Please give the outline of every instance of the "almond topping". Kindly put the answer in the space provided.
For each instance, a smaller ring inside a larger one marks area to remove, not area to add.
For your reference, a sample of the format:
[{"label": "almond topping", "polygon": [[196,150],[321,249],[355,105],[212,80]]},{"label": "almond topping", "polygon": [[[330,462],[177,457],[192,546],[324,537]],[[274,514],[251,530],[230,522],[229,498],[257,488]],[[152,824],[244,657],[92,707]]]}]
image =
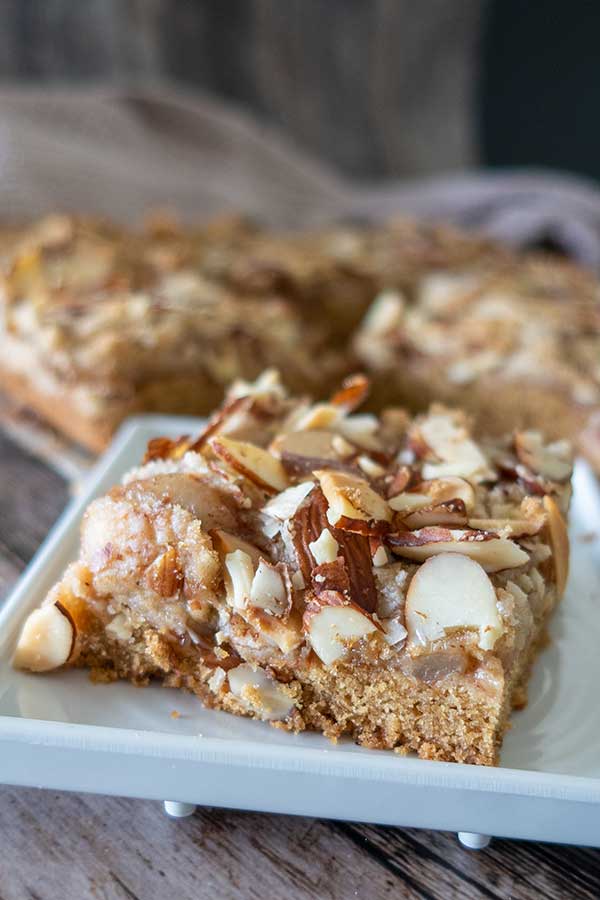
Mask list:
[{"label": "almond topping", "polygon": [[148,443],[146,452],[142,461],[142,465],[154,460],[160,459],[164,460],[169,459],[176,460],[181,458],[190,448],[190,438],[187,436],[183,436],[176,439],[172,439],[165,437],[159,437],[151,439]]},{"label": "almond topping", "polygon": [[183,575],[179,567],[176,550],[172,547],[170,547],[158,556],[148,568],[146,572],[146,581],[149,587],[162,597],[165,598],[172,597],[181,588],[183,580]]},{"label": "almond topping", "polygon": [[331,533],[330,529],[323,529],[318,539],[308,545],[317,565],[332,562],[337,558],[339,550],[339,545]]},{"label": "almond topping", "polygon": [[211,449],[223,460],[235,470],[260,487],[269,492],[279,492],[284,490],[288,484],[286,474],[281,462],[264,449],[250,443],[233,440],[222,436],[212,438],[209,442]]},{"label": "almond topping", "polygon": [[372,567],[370,540],[366,535],[332,528],[327,518],[327,502],[320,488],[315,488],[307,503],[300,507],[289,524],[290,533],[304,584],[310,583],[314,565],[313,557],[308,545],[318,539],[324,529],[330,530],[339,547],[339,552],[348,574],[350,595],[353,601],[368,612],[374,612],[377,602],[377,592]]},{"label": "almond topping", "polygon": [[387,502],[371,488],[367,481],[352,474],[321,470],[314,473],[318,479],[329,506],[327,513],[328,521],[334,526],[367,534],[375,534],[388,530],[392,514]]},{"label": "almond topping", "polygon": [[557,591],[559,599],[564,594],[569,572],[569,558],[570,548],[567,528],[563,517],[554,499],[548,495],[542,500],[548,517],[548,528],[552,550]]},{"label": "almond topping", "polygon": [[452,530],[440,527],[431,527],[415,531],[400,532],[386,535],[384,539],[396,555],[422,562],[432,556],[444,553],[455,553],[467,556],[479,562],[486,572],[494,572],[523,565],[529,561],[529,555],[514,542],[493,533],[464,530]]},{"label": "almond topping", "polygon": [[68,661],[74,648],[75,640],[75,633],[71,619],[59,605],[51,604],[35,610],[26,619],[19,637],[13,660],[13,667],[36,672],[44,672],[58,668]]},{"label": "almond topping", "polygon": [[303,477],[311,474],[316,469],[326,468],[347,469],[348,465],[343,461],[355,452],[352,447],[350,454],[339,454],[339,442],[346,440],[331,432],[318,430],[292,432],[278,436],[271,446],[272,452],[278,455],[285,472],[294,477]]},{"label": "almond topping", "polygon": [[291,518],[298,508],[314,487],[314,483],[310,481],[306,481],[288,488],[275,496],[264,506],[262,511],[268,515],[283,521]]},{"label": "almond topping", "polygon": [[234,609],[241,610],[245,608],[250,597],[254,575],[254,569],[251,557],[243,551],[239,549],[225,555],[225,584],[227,601]]},{"label": "almond topping", "polygon": [[566,481],[571,477],[572,465],[568,446],[558,445],[552,445],[544,446],[541,435],[534,431],[516,432],[514,439],[515,450],[519,460],[533,472],[551,481],[561,483]]},{"label": "almond topping", "polygon": [[447,476],[457,476],[477,482],[494,479],[495,475],[491,470],[487,460],[479,448],[470,437],[458,414],[447,409],[430,414],[421,420],[416,429],[418,437],[429,449],[435,461],[425,463],[422,472],[425,479],[441,478]]},{"label": "almond topping", "polygon": [[363,454],[357,458],[357,464],[368,477],[374,479],[382,477],[385,475],[385,468],[370,458],[370,457]]},{"label": "almond topping", "polygon": [[250,602],[252,606],[261,608],[276,616],[281,616],[288,612],[291,606],[291,591],[281,567],[273,565],[261,558],[252,582],[250,592]]},{"label": "almond topping", "polygon": [[346,413],[351,412],[362,404],[369,393],[370,385],[368,378],[362,374],[356,374],[345,379],[340,390],[333,395],[330,402],[333,406],[341,408]]},{"label": "almond topping", "polygon": [[358,607],[347,602],[341,601],[335,604],[325,604],[313,603],[308,607],[304,617],[305,629],[312,648],[325,666],[329,666],[346,655],[351,645],[377,630],[372,620]]},{"label": "almond topping", "polygon": [[429,559],[418,569],[411,581],[406,598],[405,615],[410,645],[425,646],[445,637],[449,631],[472,630],[478,633],[478,644],[482,649],[491,650],[503,632],[503,625],[497,609],[495,592],[491,582],[484,570],[477,562],[459,554],[446,553]]}]

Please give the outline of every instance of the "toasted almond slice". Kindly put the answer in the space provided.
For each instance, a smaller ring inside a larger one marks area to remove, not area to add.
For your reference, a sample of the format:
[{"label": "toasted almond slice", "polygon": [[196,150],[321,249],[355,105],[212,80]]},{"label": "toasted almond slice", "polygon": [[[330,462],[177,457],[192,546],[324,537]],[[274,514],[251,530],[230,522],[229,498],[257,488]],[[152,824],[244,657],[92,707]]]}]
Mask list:
[{"label": "toasted almond slice", "polygon": [[348,469],[347,461],[348,457],[341,454],[336,444],[341,437],[330,431],[315,430],[292,432],[278,436],[271,445],[272,452],[278,456],[285,471],[295,477],[310,476],[315,469],[328,468],[335,468]]},{"label": "toasted almond slice", "polygon": [[388,501],[392,509],[401,513],[409,513],[421,508],[433,506],[455,500],[463,501],[466,510],[472,509],[475,504],[475,493],[471,484],[463,478],[455,477],[447,477],[424,481],[416,485],[410,490],[392,497]]},{"label": "toasted almond slice", "polygon": [[[368,536],[352,531],[335,529],[333,535],[340,547],[340,555],[347,571],[351,599],[360,606],[369,612],[373,612],[377,604],[377,592],[372,567],[370,540]],[[310,582],[314,569],[314,560],[307,544],[317,540],[324,528],[332,528],[327,518],[328,506],[321,489],[317,487],[306,503],[301,506],[289,524],[289,528],[299,567],[306,585]]]},{"label": "toasted almond slice", "polygon": [[340,407],[325,403],[318,403],[308,409],[295,423],[295,430],[301,431],[317,429],[318,430],[327,429],[338,423],[343,415],[343,411]]},{"label": "toasted almond slice", "polygon": [[351,412],[362,404],[368,395],[370,387],[369,379],[363,374],[356,374],[347,377],[342,384],[342,388],[333,395],[330,401],[331,405],[341,408],[346,413]]},{"label": "toasted almond slice", "polygon": [[336,425],[336,430],[353,443],[367,450],[378,451],[382,451],[382,444],[378,436],[379,422],[376,416],[372,414],[367,413],[363,414],[359,414],[343,417]]},{"label": "toasted almond slice", "polygon": [[254,607],[259,607],[276,616],[283,616],[291,606],[291,592],[282,570],[261,558],[253,578],[250,591],[250,604]]},{"label": "toasted almond slice", "polygon": [[349,442],[340,434],[333,434],[331,442],[331,446],[339,457],[341,460],[348,459],[356,455],[356,447]]},{"label": "toasted almond slice", "polygon": [[314,558],[317,565],[333,562],[337,558],[339,551],[339,545],[331,533],[330,529],[323,529],[317,540],[308,544],[310,550]]},{"label": "toasted almond slice", "polygon": [[490,573],[524,565],[529,559],[528,554],[514,542],[493,533],[464,530],[453,530],[440,527],[429,527],[417,531],[388,534],[384,539],[394,554],[420,562],[440,553],[458,553],[479,562],[486,572]]},{"label": "toasted almond slice", "polygon": [[366,332],[370,336],[377,336],[385,339],[402,324],[404,313],[404,301],[402,295],[396,291],[386,290],[377,295],[366,314],[361,327],[361,332]]},{"label": "toasted almond slice", "polygon": [[12,664],[15,668],[38,672],[50,671],[63,665],[69,660],[75,644],[75,632],[71,619],[60,604],[50,604],[35,610],[29,615],[24,624],[18,640]]},{"label": "toasted almond slice", "polygon": [[572,462],[570,456],[565,457],[564,452],[566,448],[559,445],[556,449],[562,452],[553,451],[553,445],[545,446],[540,433],[535,431],[524,431],[515,433],[514,442],[515,452],[522,463],[533,472],[548,480],[560,483],[567,481],[570,477],[572,472]]},{"label": "toasted almond slice", "polygon": [[281,521],[285,521],[292,518],[299,507],[315,486],[313,481],[306,481],[286,489],[269,500],[263,508],[262,512]]},{"label": "toasted almond slice", "polygon": [[164,598],[173,597],[179,590],[183,583],[183,574],[180,569],[176,549],[170,546],[162,553],[157,556],[146,572],[146,581],[149,587]]},{"label": "toasted almond slice", "polygon": [[365,454],[363,454],[358,457],[356,461],[360,469],[370,478],[375,479],[383,477],[386,471],[385,468]]},{"label": "toasted almond slice", "polygon": [[406,598],[405,617],[410,646],[426,646],[446,636],[449,631],[472,630],[478,632],[478,644],[482,649],[491,650],[503,632],[503,625],[496,604],[496,595],[492,584],[481,565],[466,556],[452,553],[445,553],[429,559],[417,570],[410,583]]},{"label": "toasted almond slice", "polygon": [[375,551],[372,558],[373,566],[380,568],[389,564],[390,562],[390,558],[388,552],[386,548],[383,544],[380,544]]},{"label": "toasted almond slice", "polygon": [[456,412],[442,409],[433,411],[421,420],[416,428],[417,436],[429,449],[435,461],[427,462],[423,465],[422,475],[426,479],[441,478],[449,476],[457,476],[477,482],[496,478],[486,458],[475,442],[471,439],[463,421]]},{"label": "toasted almond slice", "polygon": [[553,556],[552,556],[554,567],[558,597],[562,597],[566,586],[569,570],[569,559],[570,549],[568,533],[565,521],[556,503],[552,497],[546,495],[543,499],[543,504],[548,516],[548,528]]},{"label": "toasted almond slice", "polygon": [[419,529],[432,526],[442,526],[459,528],[467,525],[467,515],[465,505],[462,500],[456,499],[420,508],[409,514],[402,516],[402,524],[409,529]]},{"label": "toasted almond slice", "polygon": [[386,501],[372,489],[366,480],[352,474],[325,470],[319,470],[314,473],[318,479],[328,504],[327,519],[333,526],[366,534],[372,534],[387,530],[392,517],[392,512]]},{"label": "toasted almond slice", "polygon": [[270,492],[281,492],[288,486],[287,476],[281,462],[266,450],[248,442],[236,441],[222,436],[211,438],[209,444],[214,453],[234,469],[260,487]]},{"label": "toasted almond slice", "polygon": [[284,618],[275,616],[262,609],[251,607],[244,614],[244,618],[264,639],[278,647],[282,653],[287,654],[298,648],[305,640],[302,628],[302,622],[300,614],[293,610]]},{"label": "toasted almond slice", "polygon": [[268,721],[275,721],[287,718],[294,708],[294,703],[290,697],[277,682],[266,673],[264,669],[254,668],[249,664],[243,663],[229,671],[227,676],[230,690],[246,707],[254,712],[262,719]]},{"label": "toasted almond slice", "polygon": [[381,623],[383,630],[383,635],[385,642],[393,646],[400,643],[406,639],[407,635],[407,629],[402,623],[399,618],[390,618],[386,619],[382,619]]},{"label": "toasted almond slice", "polygon": [[234,609],[243,610],[249,602],[254,576],[254,568],[251,557],[242,550],[237,549],[225,556],[225,584],[227,601]]},{"label": "toasted almond slice", "polygon": [[258,564],[262,555],[259,548],[237,536],[220,529],[216,529],[210,532],[215,549],[222,559],[228,554],[236,550],[240,550],[250,556],[255,568]]},{"label": "toasted almond slice", "polygon": [[142,465],[154,460],[160,459],[164,460],[169,459],[176,460],[181,458],[190,448],[192,442],[189,436],[185,435],[176,439],[172,439],[165,437],[159,437],[151,439],[148,443],[146,452],[142,461]]},{"label": "toasted almond slice", "polygon": [[305,613],[304,622],[309,641],[316,654],[327,667],[345,655],[352,644],[377,630],[372,620],[360,608],[349,602],[342,602],[338,605],[323,604],[308,608]]}]

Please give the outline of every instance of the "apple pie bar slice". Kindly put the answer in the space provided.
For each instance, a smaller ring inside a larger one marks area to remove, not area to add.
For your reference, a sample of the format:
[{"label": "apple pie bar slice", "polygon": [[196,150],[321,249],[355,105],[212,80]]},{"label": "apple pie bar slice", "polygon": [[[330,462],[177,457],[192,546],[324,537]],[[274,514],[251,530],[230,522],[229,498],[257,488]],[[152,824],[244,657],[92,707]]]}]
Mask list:
[{"label": "apple pie bar slice", "polygon": [[464,413],[438,406],[412,420],[402,410],[391,408],[377,416],[355,412],[369,389],[364,376],[351,376],[327,403],[291,398],[272,371],[252,383],[237,382],[201,433],[190,437],[153,439],[142,462],[105,496],[92,502],[83,519],[79,557],[23,626],[14,657],[14,665],[40,673],[65,666],[87,666],[97,682],[124,678],[141,685],[156,677],[166,685],[193,691],[206,706],[260,719],[290,731],[317,730],[334,740],[346,734],[365,747],[413,751],[423,758],[494,765],[511,708],[523,705],[529,667],[543,640],[546,621],[564,591],[568,565],[567,514],[572,463],[567,443],[546,444],[539,432],[522,431],[500,440],[474,440]]}]

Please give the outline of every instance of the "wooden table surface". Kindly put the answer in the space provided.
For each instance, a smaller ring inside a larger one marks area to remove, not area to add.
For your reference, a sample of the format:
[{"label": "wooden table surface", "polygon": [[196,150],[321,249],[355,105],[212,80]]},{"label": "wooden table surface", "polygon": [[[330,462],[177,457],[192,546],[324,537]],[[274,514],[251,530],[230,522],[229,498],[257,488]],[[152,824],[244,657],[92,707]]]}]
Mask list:
[{"label": "wooden table surface", "polygon": [[[463,849],[452,834],[209,809],[203,809],[187,820],[169,820],[155,802],[0,787],[0,900],[136,900],[203,900],[270,900],[376,898],[495,898],[571,900],[575,898],[600,898],[600,850],[518,842],[496,839],[485,851],[473,852]],[[6,594],[68,499],[68,487],[63,478],[0,432],[0,595]]]}]

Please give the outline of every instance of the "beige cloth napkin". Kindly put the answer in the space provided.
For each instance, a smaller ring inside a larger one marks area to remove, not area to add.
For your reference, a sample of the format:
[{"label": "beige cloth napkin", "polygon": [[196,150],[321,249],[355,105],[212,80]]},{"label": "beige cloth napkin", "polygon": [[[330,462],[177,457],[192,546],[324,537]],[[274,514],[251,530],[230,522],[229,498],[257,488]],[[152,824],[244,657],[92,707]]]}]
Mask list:
[{"label": "beige cloth napkin", "polygon": [[57,209],[95,213],[126,221],[138,220],[149,207],[173,207],[187,220],[196,220],[224,211],[245,211],[276,227],[304,227],[342,218],[371,219],[403,212],[471,225],[517,245],[549,240],[585,264],[600,267],[600,192],[595,185],[569,176],[540,172],[475,173],[410,183],[361,184],[336,174],[245,113],[209,97],[161,88],[151,90],[117,89],[48,90],[15,88],[0,90],[0,218],[19,220]]},{"label": "beige cloth napkin", "polygon": [[[400,213],[447,220],[478,228],[519,246],[549,240],[577,259],[600,269],[600,191],[593,185],[565,175],[529,172],[475,173],[410,183],[363,184],[350,181],[310,158],[279,135],[242,112],[206,96],[166,90],[87,89],[78,91],[7,88],[0,91],[0,221],[19,221],[57,210],[99,214],[127,222],[137,222],[149,208],[173,208],[186,220],[196,221],[224,211],[244,211],[275,227],[306,227],[336,220],[372,220]],[[37,452],[69,478],[86,467],[86,457],[25,416],[0,403],[0,421],[19,442]]]}]

